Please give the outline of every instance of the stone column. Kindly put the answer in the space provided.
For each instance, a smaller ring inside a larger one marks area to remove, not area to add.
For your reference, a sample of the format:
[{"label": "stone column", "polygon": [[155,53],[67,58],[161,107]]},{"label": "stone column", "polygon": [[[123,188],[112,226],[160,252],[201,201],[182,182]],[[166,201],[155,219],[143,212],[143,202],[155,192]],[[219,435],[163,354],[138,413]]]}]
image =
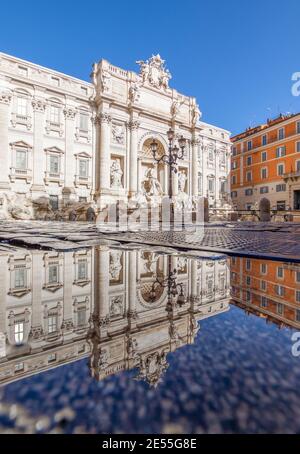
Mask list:
[{"label": "stone column", "polygon": [[1,269],[0,278],[0,360],[6,356],[6,339],[7,335],[6,322],[6,311],[7,297],[8,275],[8,254],[0,254],[0,265]]},{"label": "stone column", "polygon": [[196,139],[194,137],[191,143],[192,149],[192,163],[191,161],[192,166],[191,173],[192,179],[192,183],[191,188],[192,188],[191,192],[192,197],[198,197],[198,192],[199,194],[198,187],[198,149],[199,141]]},{"label": "stone column", "polygon": [[6,190],[10,188],[9,179],[10,158],[8,133],[9,119],[11,96],[10,92],[6,91],[1,91],[0,94],[0,173],[0,190]]},{"label": "stone column", "polygon": [[127,314],[129,322],[130,328],[134,328],[132,327],[136,325],[137,314],[136,309],[137,287],[137,257],[138,251],[128,251],[128,310]]},{"label": "stone column", "polygon": [[100,149],[95,150],[99,157],[99,169],[96,169],[96,172],[99,172],[99,194],[101,199],[105,200],[106,196],[108,196],[110,192],[110,147],[111,117],[108,113],[103,111],[97,117],[97,121],[100,125],[100,139],[98,144]]},{"label": "stone column", "polygon": [[135,120],[131,119],[132,120],[128,123],[128,127],[130,131],[130,146],[129,169],[129,197],[135,196],[138,190],[137,168],[138,150],[138,145],[137,138],[138,134],[139,122]]},{"label": "stone column", "polygon": [[198,264],[196,259],[191,259],[190,269],[191,273],[191,308],[193,311],[194,307],[195,302],[196,304],[197,298],[197,292],[198,272]]},{"label": "stone column", "polygon": [[94,290],[94,319],[98,320],[100,326],[104,328],[108,326],[110,318],[109,313],[109,259],[110,261],[109,253],[110,255],[109,248],[105,247],[99,247],[99,249],[95,250],[95,267]]},{"label": "stone column", "polygon": [[44,275],[43,270],[43,256],[44,252],[40,251],[33,251],[32,254],[32,305],[31,328],[29,336],[32,343],[32,347],[38,347],[38,345],[42,340],[43,331],[42,320],[43,315],[42,304],[42,291]]},{"label": "stone column", "polygon": [[74,325],[73,318],[73,305],[72,292],[74,273],[73,274],[74,268],[73,252],[69,251],[64,253],[63,279],[64,286],[63,289],[63,312],[62,331],[65,333],[71,333],[73,329]]},{"label": "stone column", "polygon": [[71,107],[65,107],[63,111],[65,118],[65,156],[64,175],[64,179],[63,198],[64,202],[72,201],[76,201],[76,194],[74,185],[75,175],[75,168],[74,145],[74,136],[75,132],[74,127],[74,121],[76,114],[76,110]]},{"label": "stone column", "polygon": [[41,195],[45,194],[44,178],[46,169],[45,166],[45,161],[43,145],[44,127],[44,116],[46,105],[45,101],[41,99],[33,98],[32,105],[34,113],[34,127],[33,150],[33,182],[31,188],[34,197],[36,198]]}]

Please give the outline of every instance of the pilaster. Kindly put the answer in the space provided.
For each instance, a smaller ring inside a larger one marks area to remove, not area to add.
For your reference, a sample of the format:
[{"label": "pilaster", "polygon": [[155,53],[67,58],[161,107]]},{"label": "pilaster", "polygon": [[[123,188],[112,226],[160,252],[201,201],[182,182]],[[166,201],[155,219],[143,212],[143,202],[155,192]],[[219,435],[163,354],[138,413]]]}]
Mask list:
[{"label": "pilaster", "polygon": [[132,115],[131,119],[127,125],[129,129],[130,133],[130,145],[129,168],[129,196],[131,197],[135,195],[138,191],[138,168],[137,170],[138,162],[138,129],[140,125],[136,117]]},{"label": "pilaster", "polygon": [[44,125],[44,117],[46,106],[45,100],[36,97],[32,100],[32,104],[34,115],[34,125],[33,129],[34,133],[33,142],[33,180],[31,188],[32,196],[36,198],[41,195],[45,195],[44,179],[45,173],[45,159],[43,147]]},{"label": "pilaster", "polygon": [[75,126],[74,122],[76,114],[76,110],[72,107],[66,106],[63,111],[65,119],[65,164],[64,168],[65,172],[65,184],[63,190],[63,198],[65,203],[76,199],[75,186],[74,188],[75,170],[74,145]]},{"label": "pilaster", "polygon": [[1,171],[0,184],[0,190],[5,190],[10,189],[9,178],[10,155],[9,150],[9,140],[8,133],[9,121],[10,105],[12,97],[10,91],[4,90],[0,92],[0,167]]}]

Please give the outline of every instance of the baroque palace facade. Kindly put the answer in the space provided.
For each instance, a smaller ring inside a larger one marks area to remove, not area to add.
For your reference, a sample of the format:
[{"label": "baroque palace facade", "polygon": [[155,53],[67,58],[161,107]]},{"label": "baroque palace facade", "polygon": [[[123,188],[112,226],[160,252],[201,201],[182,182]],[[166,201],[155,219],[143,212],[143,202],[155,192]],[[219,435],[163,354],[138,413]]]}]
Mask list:
[{"label": "baroque palace facade", "polygon": [[290,210],[295,211],[300,210],[300,114],[281,115],[274,119],[268,120],[266,124],[251,128],[231,138],[233,143],[231,166],[231,195],[233,204],[240,210],[247,210],[258,204],[263,197],[269,199],[272,207],[278,210]]},{"label": "baroque palace facade", "polygon": [[[64,252],[33,250],[19,248],[9,248],[0,250],[1,275],[0,280],[0,384],[8,383],[89,356],[90,374],[98,380],[120,371],[138,367],[140,378],[154,385],[159,381],[167,366],[166,355],[184,345],[193,343],[199,327],[198,321],[227,311],[229,307],[229,272],[226,259],[201,261],[192,258],[168,256],[147,250],[110,249],[106,246]],[[173,304],[171,313],[166,311],[168,301],[167,288],[158,287],[153,298],[151,291],[155,279],[168,277],[168,260],[177,271],[177,282],[182,284],[185,301],[183,305]]]},{"label": "baroque palace facade", "polygon": [[[220,206],[228,197],[229,188],[227,179],[230,171],[230,155],[231,145],[227,131],[200,121],[201,114],[195,98],[182,95],[169,86],[170,74],[159,54],[146,61],[139,61],[140,70],[139,74],[121,69],[104,60],[94,65],[89,83],[17,58],[0,53],[0,182],[2,217],[8,212],[13,217],[32,215],[30,201],[48,199],[53,210],[60,209],[69,202],[96,203],[101,208],[116,200],[151,201],[153,197],[168,194],[167,165],[155,165],[149,145],[154,138],[158,144],[158,155],[167,152],[168,142],[166,133],[171,125],[177,137],[183,136],[188,140],[184,160],[179,161],[178,170],[173,179],[173,194],[183,200],[189,197],[208,196],[210,206]],[[20,210],[10,208],[16,203]]]}]

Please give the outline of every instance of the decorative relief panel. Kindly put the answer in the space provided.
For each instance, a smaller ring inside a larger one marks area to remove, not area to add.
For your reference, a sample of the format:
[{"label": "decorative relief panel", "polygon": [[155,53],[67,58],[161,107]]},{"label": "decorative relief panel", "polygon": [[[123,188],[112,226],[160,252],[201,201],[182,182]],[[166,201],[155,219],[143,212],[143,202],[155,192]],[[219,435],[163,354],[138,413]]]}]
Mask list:
[{"label": "decorative relief panel", "polygon": [[111,131],[112,135],[112,142],[119,145],[124,145],[125,143],[125,129],[123,125],[115,123],[114,124],[113,122]]}]

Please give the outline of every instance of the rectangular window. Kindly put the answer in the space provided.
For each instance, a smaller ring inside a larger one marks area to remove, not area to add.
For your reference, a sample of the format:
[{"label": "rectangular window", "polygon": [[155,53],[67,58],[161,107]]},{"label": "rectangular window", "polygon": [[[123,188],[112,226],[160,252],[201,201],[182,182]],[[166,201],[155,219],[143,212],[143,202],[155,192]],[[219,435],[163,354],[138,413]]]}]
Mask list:
[{"label": "rectangular window", "polygon": [[79,196],[79,201],[80,203],[87,202],[87,197],[81,196]]},{"label": "rectangular window", "polygon": [[246,302],[251,302],[251,292],[250,291],[246,291]]},{"label": "rectangular window", "polygon": [[52,353],[48,355],[48,363],[55,362],[56,360],[56,354],[54,353]]},{"label": "rectangular window", "polygon": [[286,184],[280,184],[276,185],[276,192],[285,192],[286,190]]},{"label": "rectangular window", "polygon": [[60,85],[60,81],[59,78],[55,77],[51,77],[52,84],[58,87]]},{"label": "rectangular window", "polygon": [[285,289],[284,287],[279,285],[275,285],[275,293],[279,296],[283,297],[285,293]]},{"label": "rectangular window", "polygon": [[300,271],[296,271],[295,278],[296,276],[296,282],[299,283],[300,283]]},{"label": "rectangular window", "polygon": [[281,279],[284,277],[284,271],[283,267],[277,267],[277,277]]},{"label": "rectangular window", "polygon": [[277,172],[278,176],[282,176],[284,173],[284,164],[278,164],[277,168]]},{"label": "rectangular window", "polygon": [[300,134],[300,121],[297,121],[296,128],[296,133],[299,134]]},{"label": "rectangular window", "polygon": [[300,172],[300,161],[296,161],[296,172]]},{"label": "rectangular window", "polygon": [[296,152],[300,152],[300,142],[296,142]]},{"label": "rectangular window", "polygon": [[86,308],[80,308],[77,313],[78,315],[78,326],[81,326],[86,324]]},{"label": "rectangular window", "polygon": [[261,161],[263,162],[267,161],[267,152],[265,151],[264,150],[261,154]]},{"label": "rectangular window", "polygon": [[27,98],[22,97],[18,97],[17,100],[17,114],[21,116],[27,116]]},{"label": "rectangular window", "polygon": [[232,184],[235,185],[237,180],[236,177],[236,175],[233,175],[232,178]]},{"label": "rectangular window", "polygon": [[284,309],[284,308],[283,304],[279,303],[277,303],[277,312],[279,315],[283,315]]},{"label": "rectangular window", "polygon": [[246,276],[246,285],[250,286],[251,284],[251,277],[250,276]]},{"label": "rectangular window", "polygon": [[267,135],[265,134],[266,135],[262,135],[262,143],[261,141],[262,146],[265,146],[267,143]]},{"label": "rectangular window", "polygon": [[252,196],[253,195],[253,191],[252,188],[249,188],[245,190],[245,195],[248,196]]},{"label": "rectangular window", "polygon": [[58,196],[56,195],[50,195],[49,197],[49,201],[51,206],[54,211],[57,210],[58,210]]},{"label": "rectangular window", "polygon": [[248,156],[246,161],[247,165],[248,166],[252,165],[252,156]]},{"label": "rectangular window", "polygon": [[58,277],[59,270],[58,265],[49,265],[49,284],[58,283],[59,280]]},{"label": "rectangular window", "polygon": [[57,124],[61,123],[60,122],[60,108],[57,106],[51,105],[50,108],[50,122]]},{"label": "rectangular window", "polygon": [[14,326],[14,333],[15,343],[18,344],[22,343],[24,339],[24,323],[22,322],[16,322]]},{"label": "rectangular window", "polygon": [[234,198],[238,197],[237,196],[237,191],[232,191],[231,193],[231,197]]},{"label": "rectangular window", "polygon": [[284,128],[280,128],[278,131],[278,140],[283,140],[285,136],[285,132]]},{"label": "rectangular window", "polygon": [[248,141],[247,144],[247,149],[249,152],[252,148],[252,141]]},{"label": "rectangular window", "polygon": [[298,289],[296,292],[296,302],[300,302],[300,292]]},{"label": "rectangular window", "polygon": [[15,368],[15,372],[19,372],[24,371],[24,364],[25,363],[21,362],[16,364],[14,370]]},{"label": "rectangular window", "polygon": [[89,161],[80,159],[79,162],[79,176],[82,177],[88,177],[88,162]]},{"label": "rectangular window", "polygon": [[58,174],[59,172],[59,157],[55,155],[50,155],[50,173],[54,174]]},{"label": "rectangular window", "polygon": [[261,179],[266,179],[267,177],[267,168],[262,168],[261,171]]},{"label": "rectangular window", "polygon": [[26,268],[22,268],[18,269],[15,269],[15,287],[16,289],[21,288],[25,288],[26,286]]},{"label": "rectangular window", "polygon": [[85,261],[78,263],[78,280],[82,280],[87,279],[87,262]]},{"label": "rectangular window", "polygon": [[213,179],[209,179],[208,182],[208,190],[211,192],[215,191],[214,190],[214,181]]},{"label": "rectangular window", "polygon": [[232,170],[237,169],[238,166],[236,165],[238,164],[237,161],[232,161],[232,167],[231,165],[232,169]]},{"label": "rectangular window", "polygon": [[296,311],[295,318],[297,322],[300,322],[300,310],[297,309]]},{"label": "rectangular window", "polygon": [[53,333],[57,331],[57,327],[58,323],[57,324],[58,319],[57,315],[50,315],[48,318],[48,332],[49,334]]},{"label": "rectangular window", "polygon": [[87,132],[88,130],[88,124],[89,116],[86,114],[80,113],[80,122],[79,126],[81,131]]},{"label": "rectangular window", "polygon": [[269,187],[267,186],[263,186],[265,187],[260,187],[260,194],[265,194],[269,192]]},{"label": "rectangular window", "polygon": [[252,172],[250,171],[249,170],[246,174],[246,181],[249,182],[252,180]]},{"label": "rectangular window", "polygon": [[18,70],[19,74],[23,77],[27,77],[28,75],[28,70],[27,68],[22,66],[18,66]]},{"label": "rectangular window", "polygon": [[16,152],[16,169],[22,170],[26,170],[27,166],[27,153],[25,150],[21,150],[17,149]]},{"label": "rectangular window", "polygon": [[266,308],[268,304],[267,303],[267,298],[265,296],[261,296],[261,307],[262,307]]},{"label": "rectangular window", "polygon": [[260,286],[261,290],[266,291],[267,286],[266,281],[262,280],[260,283]]},{"label": "rectangular window", "polygon": [[262,275],[263,274],[265,275],[267,272],[267,264],[265,263],[261,263],[260,267],[260,271]]},{"label": "rectangular window", "polygon": [[276,152],[276,156],[277,158],[282,157],[286,155],[286,147],[284,146],[280,146],[282,147],[277,147]]},{"label": "rectangular window", "polygon": [[248,259],[247,258],[245,266],[247,271],[251,270],[251,261],[252,260]]},{"label": "rectangular window", "polygon": [[237,155],[237,150],[235,146],[232,148],[232,155],[235,156]]}]

